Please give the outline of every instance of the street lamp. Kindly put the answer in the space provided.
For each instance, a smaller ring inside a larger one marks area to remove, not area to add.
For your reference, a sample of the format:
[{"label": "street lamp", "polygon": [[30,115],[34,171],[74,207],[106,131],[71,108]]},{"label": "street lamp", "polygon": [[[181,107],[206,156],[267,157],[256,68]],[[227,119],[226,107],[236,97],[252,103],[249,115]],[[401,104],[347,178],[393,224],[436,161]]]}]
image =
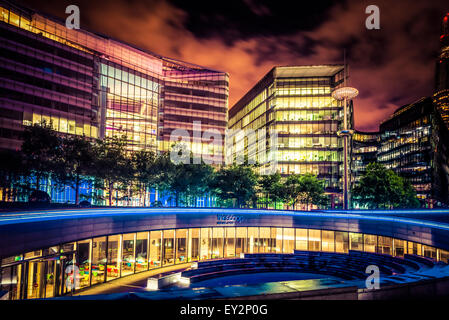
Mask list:
[{"label": "street lamp", "polygon": [[343,130],[338,131],[337,133],[339,136],[343,136],[344,142],[344,173],[343,196],[344,196],[343,203],[343,209],[345,210],[349,209],[348,172],[348,138],[353,134],[353,130],[348,130],[347,119],[347,101],[355,98],[358,94],[358,90],[354,88],[350,87],[344,87],[337,89],[332,92],[332,97],[337,100],[344,101],[344,123]]}]

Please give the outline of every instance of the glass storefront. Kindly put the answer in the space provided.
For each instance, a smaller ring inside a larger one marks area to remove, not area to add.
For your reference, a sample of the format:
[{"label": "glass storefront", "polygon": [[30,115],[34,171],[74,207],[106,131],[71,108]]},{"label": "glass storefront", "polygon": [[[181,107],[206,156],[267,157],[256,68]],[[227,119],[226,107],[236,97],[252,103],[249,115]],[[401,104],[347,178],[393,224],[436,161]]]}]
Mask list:
[{"label": "glass storefront", "polygon": [[82,240],[26,253],[1,260],[1,290],[8,291],[8,299],[28,299],[53,297],[77,290],[132,274],[166,266],[210,259],[240,257],[240,253],[279,253],[290,254],[296,250],[347,253],[351,250],[393,255],[401,258],[406,254],[420,255],[448,263],[449,252],[426,245],[395,238],[366,234],[327,230],[273,227],[211,227],[207,228],[172,229],[112,235]]},{"label": "glass storefront", "polygon": [[150,234],[150,256],[149,261],[150,269],[156,268],[161,266],[161,249],[162,231],[151,231]]},{"label": "glass storefront", "polygon": [[109,281],[120,277],[120,270],[119,257],[121,256],[120,251],[121,245],[121,241],[122,235],[113,235],[108,237],[108,255],[107,260],[108,258],[107,269],[107,281]]},{"label": "glass storefront", "polygon": [[122,247],[122,255],[121,262],[122,260],[121,269],[121,275],[123,276],[134,273],[135,257],[134,258],[135,246],[134,248],[135,242],[135,234],[124,234],[123,236]]},{"label": "glass storefront", "polygon": [[149,238],[148,232],[139,232],[136,236],[136,244],[135,248],[136,254],[135,252],[136,257],[135,262],[135,268],[136,272],[144,271],[148,269],[148,245],[149,241],[148,236]]}]

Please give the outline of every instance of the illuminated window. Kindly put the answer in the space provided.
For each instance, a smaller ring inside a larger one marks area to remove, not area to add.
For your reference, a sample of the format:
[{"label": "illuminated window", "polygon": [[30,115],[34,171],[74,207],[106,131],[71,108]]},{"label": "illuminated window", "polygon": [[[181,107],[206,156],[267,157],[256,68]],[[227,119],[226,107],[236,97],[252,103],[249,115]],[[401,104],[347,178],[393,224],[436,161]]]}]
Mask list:
[{"label": "illuminated window", "polygon": [[309,229],[309,251],[320,251],[321,249],[321,230],[319,230]]},{"label": "illuminated window", "polygon": [[335,238],[336,252],[343,253],[348,253],[349,247],[349,237],[348,232],[342,232],[336,231],[335,234]]},{"label": "illuminated window", "polygon": [[121,235],[113,235],[108,237],[108,247],[107,262],[108,260],[107,269],[107,281],[115,279],[120,277],[120,266],[119,259],[120,255]]},{"label": "illuminated window", "polygon": [[324,230],[322,232],[322,251],[334,252],[335,250],[335,244],[334,235],[335,237],[334,231],[330,231]]},{"label": "illuminated window", "polygon": [[189,229],[188,234],[189,241],[188,242],[188,261],[197,261],[199,258],[199,251],[200,241],[199,237],[200,231],[199,229]]},{"label": "illuminated window", "polygon": [[162,243],[161,238],[162,234],[161,231],[151,231],[150,234],[150,259],[149,257],[150,268],[156,268],[161,266],[161,252],[162,248],[161,243]]},{"label": "illuminated window", "polygon": [[364,237],[364,250],[365,252],[369,252],[376,253],[377,251],[377,235],[371,235],[365,234]]},{"label": "illuminated window", "polygon": [[104,282],[105,278],[106,254],[107,256],[106,249],[106,237],[101,237],[92,239],[92,259],[91,270],[92,274],[91,285]]},{"label": "illuminated window", "polygon": [[295,242],[296,240],[295,249],[298,250],[302,250],[307,251],[308,249],[308,230],[306,229],[296,229],[296,235]]},{"label": "illuminated window", "polygon": [[283,253],[293,253],[295,248],[295,229],[293,228],[283,228]]},{"label": "illuminated window", "polygon": [[136,260],[136,264],[135,268],[136,272],[139,272],[144,271],[148,269],[148,236],[149,236],[148,232],[138,232],[136,238],[136,254],[135,252]]},{"label": "illuminated window", "polygon": [[234,257],[235,255],[235,239],[236,231],[234,227],[229,227],[225,228],[225,230],[226,235],[225,236],[225,240],[224,257]]},{"label": "illuminated window", "polygon": [[187,262],[187,233],[188,233],[187,229],[177,229],[176,232],[176,263],[183,263]]},{"label": "illuminated window", "polygon": [[133,233],[129,234],[124,234],[123,236],[122,247],[122,257],[121,259],[122,263],[122,276],[129,274],[134,273],[135,257],[135,235],[136,234]]},{"label": "illuminated window", "polygon": [[363,251],[363,235],[360,233],[349,233],[349,250],[352,250]]},{"label": "illuminated window", "polygon": [[163,259],[163,266],[174,264],[175,252],[175,240],[174,242],[175,231],[173,230],[164,230],[163,233],[163,241],[162,245],[163,249],[162,255]]}]

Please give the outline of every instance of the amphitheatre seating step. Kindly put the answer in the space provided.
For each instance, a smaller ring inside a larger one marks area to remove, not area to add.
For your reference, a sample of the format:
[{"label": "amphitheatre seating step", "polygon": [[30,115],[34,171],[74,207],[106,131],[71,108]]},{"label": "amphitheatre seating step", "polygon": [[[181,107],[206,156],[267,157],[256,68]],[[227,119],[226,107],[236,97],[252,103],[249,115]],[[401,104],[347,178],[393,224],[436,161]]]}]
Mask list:
[{"label": "amphitheatre seating step", "polygon": [[368,253],[367,255],[359,256],[358,254],[359,252],[350,251],[349,254],[342,253],[324,252],[295,251],[295,255],[302,256],[327,257],[331,263],[335,263],[338,261],[349,264],[354,263],[358,263],[367,266],[373,264],[379,265],[380,270],[386,274],[398,273],[402,273],[406,272],[406,268],[395,261],[391,261],[387,256],[381,255],[374,255],[372,256]]},{"label": "amphitheatre seating step", "polygon": [[369,253],[358,251],[351,251],[348,253],[352,256],[361,256],[372,262],[372,264],[376,264],[379,266],[384,266],[392,268],[395,273],[403,273],[407,272],[407,270],[403,262],[405,260],[386,255],[374,253]]},{"label": "amphitheatre seating step", "polygon": [[[309,269],[299,269],[294,266],[289,266],[271,267],[267,268],[262,266],[258,266],[250,269],[237,269],[221,270],[214,272],[209,272],[197,274],[190,277],[190,282],[197,282],[212,278],[226,276],[230,275],[250,273],[269,272],[292,272],[313,273],[317,273],[317,270]],[[363,273],[351,271],[343,268],[330,267],[322,270],[318,273],[338,277],[347,280],[363,279],[367,276]],[[184,273],[182,276],[184,277]]]},{"label": "amphitheatre seating step", "polygon": [[[198,268],[185,271],[182,274],[183,277],[195,277],[206,274],[211,274],[211,276],[218,276],[226,273],[235,272],[232,270],[240,270],[237,272],[259,272],[261,268],[267,271],[278,270],[301,272],[305,272],[326,273],[338,276],[347,279],[352,279],[365,278],[366,274],[361,269],[361,262],[352,263],[351,261],[333,261],[327,257],[321,261],[315,257],[299,257],[300,259],[294,255],[270,254],[257,255],[258,259],[252,255],[242,259],[233,259],[232,263],[220,263],[220,260],[210,261],[208,263],[198,264]],[[387,274],[391,274],[390,270],[387,269],[383,271]]]},{"label": "amphitheatre seating step", "polygon": [[405,254],[404,257],[405,259],[414,261],[422,265],[429,267],[434,267],[435,265],[435,261],[429,258],[421,256],[409,254]]},{"label": "amphitheatre seating step", "polygon": [[296,251],[292,254],[262,253],[245,254],[243,258],[224,259],[199,262],[197,269],[190,269],[182,272],[182,277],[188,277],[192,283],[199,282],[212,278],[233,275],[242,275],[251,273],[270,272],[290,272],[313,273],[337,277],[344,280],[355,281],[365,280],[367,276],[365,270],[368,265],[378,265],[382,276],[380,281],[383,286],[416,281],[433,277],[420,274],[421,269],[430,270],[426,267],[435,267],[435,261],[421,256],[407,255],[402,258],[381,254],[350,250],[348,253],[343,253],[312,251]]},{"label": "amphitheatre seating step", "polygon": [[349,254],[355,256],[359,256],[373,259],[376,257],[378,257],[385,261],[390,261],[397,264],[401,264],[406,266],[415,270],[419,270],[421,268],[420,267],[416,262],[408,260],[404,257],[405,258],[393,257],[388,255],[376,253],[363,252],[361,251],[350,250]]}]

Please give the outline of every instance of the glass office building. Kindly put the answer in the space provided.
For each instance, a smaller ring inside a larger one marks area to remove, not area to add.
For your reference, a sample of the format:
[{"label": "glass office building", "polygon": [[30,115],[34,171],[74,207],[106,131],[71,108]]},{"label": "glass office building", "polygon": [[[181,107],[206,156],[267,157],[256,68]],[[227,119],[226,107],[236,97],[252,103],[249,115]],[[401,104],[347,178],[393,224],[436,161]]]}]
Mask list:
[{"label": "glass office building", "polygon": [[351,161],[352,183],[357,183],[362,175],[366,172],[366,166],[370,163],[377,162],[378,142],[379,136],[379,132],[366,132],[355,130],[355,131],[352,137],[352,152]]},{"label": "glass office building", "polygon": [[[224,139],[213,139],[206,132],[217,132],[223,137],[226,128],[229,78],[226,73],[160,56],[107,37],[81,29],[66,29],[65,23],[23,7],[7,0],[0,0],[0,149],[21,150],[21,133],[26,126],[44,121],[62,134],[81,135],[92,139],[126,135],[128,151],[147,150],[158,152],[169,151],[174,142],[170,140],[172,131],[180,131],[184,141],[195,156],[222,163],[224,151]],[[53,201],[60,202],[74,201],[73,194],[67,189],[56,188],[51,181],[42,181],[41,189],[52,195]],[[87,191],[92,187],[83,186]]]},{"label": "glass office building", "polygon": [[[159,56],[113,39],[84,30],[67,29],[64,22],[46,16],[6,0],[1,0],[0,5],[0,69],[0,148],[19,150],[21,145],[20,134],[24,126],[45,121],[52,124],[55,130],[62,133],[82,135],[93,138],[102,138],[117,135],[126,135],[128,140],[127,147],[130,151],[143,149],[157,151],[167,151],[170,147],[168,140],[172,129],[190,129],[189,146],[197,155],[214,153],[223,156],[223,142],[210,143],[208,136],[203,139],[203,131],[213,128],[223,133],[226,127],[229,77],[226,73]],[[200,122],[203,130],[198,134],[200,138],[192,142],[192,122]]]},{"label": "glass office building", "polygon": [[426,207],[448,202],[448,192],[447,159],[448,148],[447,147],[448,131],[441,116],[431,98],[422,98],[416,102],[402,107],[395,111],[391,117],[380,125],[380,140],[377,158],[379,162],[383,164],[411,182],[417,192],[418,197]]},{"label": "glass office building", "polygon": [[[341,198],[343,154],[342,139],[337,133],[343,127],[343,107],[341,102],[332,98],[331,93],[343,83],[344,66],[340,65],[319,65],[315,66],[299,66],[275,67],[229,110],[229,134],[226,148],[228,162],[238,161],[238,157],[259,163],[262,174],[279,171],[282,175],[312,173],[325,181],[326,191],[336,199]],[[352,102],[348,110],[349,125],[352,129]]]},{"label": "glass office building", "polygon": [[445,125],[449,127],[449,13],[443,17],[440,39],[440,50],[438,58],[436,62],[435,77],[435,91],[433,97],[434,104],[437,106],[438,110],[442,117],[445,123]]}]

